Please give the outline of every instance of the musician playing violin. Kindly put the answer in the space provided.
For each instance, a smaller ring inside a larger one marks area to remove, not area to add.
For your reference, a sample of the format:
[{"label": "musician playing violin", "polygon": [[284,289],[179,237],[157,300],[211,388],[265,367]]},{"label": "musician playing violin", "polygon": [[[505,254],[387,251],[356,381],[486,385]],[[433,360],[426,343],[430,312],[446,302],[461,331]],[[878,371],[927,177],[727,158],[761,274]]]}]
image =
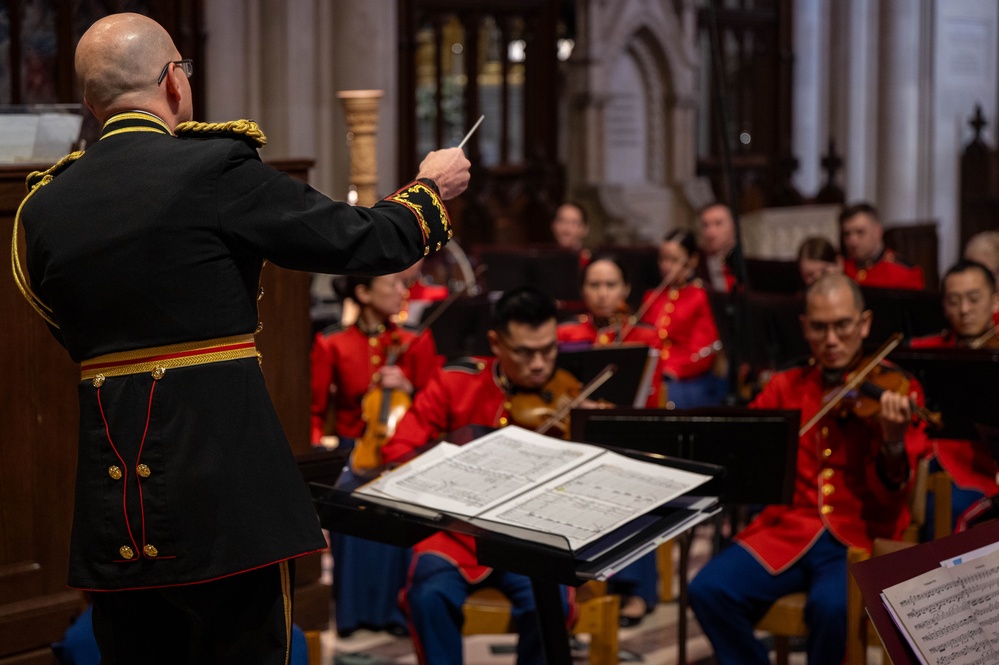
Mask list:
[{"label": "musician playing violin", "polygon": [[[793,592],[806,592],[805,620],[808,626],[808,665],[838,665],[844,658],[846,631],[847,546],[869,548],[874,537],[898,538],[908,522],[908,481],[917,456],[925,451],[926,439],[921,426],[911,424],[912,403],[921,404],[921,390],[913,379],[911,395],[886,390],[880,397],[878,415],[865,419],[837,408],[830,411],[799,437],[792,504],[769,506],[735,538],[735,542],[707,564],[690,584],[690,600],[700,624],[713,645],[718,664],[769,664],[766,648],[753,636],[753,627],[777,598]],[[871,329],[872,313],[864,309],[863,298],[856,284],[843,274],[821,276],[808,290],[802,328],[814,358],[808,365],[777,374],[751,405],[757,408],[799,409],[802,423],[808,423],[852,371],[858,370],[862,344]]]},{"label": "musician playing violin", "polygon": [[[495,358],[469,358],[447,365],[417,396],[413,405],[382,452],[386,461],[392,461],[450,431],[471,424],[498,427],[517,422],[516,404],[520,395],[542,396],[554,384],[563,385],[563,391],[578,391],[579,383],[555,367],[558,349],[555,301],[535,288],[527,287],[505,293],[496,304],[487,338]],[[499,588],[513,603],[512,617],[520,635],[517,650],[520,665],[544,662],[533,597],[528,578],[478,565],[474,540],[468,535],[440,532],[416,545],[404,598],[415,648],[421,663],[435,665],[458,665],[462,664],[461,607],[468,593],[484,585]]]},{"label": "musician playing violin", "polygon": [[[988,335],[994,328],[993,318],[999,310],[999,296],[992,271],[983,264],[968,260],[960,260],[946,272],[942,281],[943,308],[950,327],[938,334],[911,340],[910,345],[912,349],[931,349],[975,346],[978,340],[990,340],[993,345],[997,337]],[[952,525],[959,525],[968,508],[984,497],[999,495],[999,486],[995,482],[997,466],[985,445],[979,441],[944,439],[932,439],[934,458],[931,462],[931,472],[943,469],[952,477]],[[933,525],[932,513],[933,507],[928,499],[926,526]],[[981,341],[982,346],[988,346],[990,341]],[[935,535],[928,532],[923,537],[929,538]]]},{"label": "musician playing violin", "polygon": [[662,287],[644,295],[642,320],[656,328],[660,346],[660,372],[665,384],[669,402],[681,409],[718,404],[723,401],[727,388],[725,381],[712,372],[720,349],[719,336],[707,293],[700,281],[691,277],[698,263],[699,257],[696,240],[689,232],[678,229],[667,234],[660,245],[658,257],[658,266],[663,279]]},{"label": "musician playing violin", "polygon": [[[399,273],[376,277],[351,277],[346,280],[346,296],[356,301],[360,309],[356,322],[348,327],[333,326],[317,334],[312,351],[312,438],[314,444],[322,443],[327,411],[332,402],[339,447],[350,448],[365,435],[366,428],[376,426],[369,413],[367,422],[362,407],[366,396],[392,400],[392,393],[384,394],[383,388],[411,395],[426,386],[438,367],[435,344],[429,330],[418,335],[391,322],[402,306],[405,287]],[[404,633],[406,622],[397,602],[398,593],[404,585],[409,558],[408,550],[358,538],[333,534],[331,547],[335,561],[333,589],[338,633],[346,635],[361,627]]]}]

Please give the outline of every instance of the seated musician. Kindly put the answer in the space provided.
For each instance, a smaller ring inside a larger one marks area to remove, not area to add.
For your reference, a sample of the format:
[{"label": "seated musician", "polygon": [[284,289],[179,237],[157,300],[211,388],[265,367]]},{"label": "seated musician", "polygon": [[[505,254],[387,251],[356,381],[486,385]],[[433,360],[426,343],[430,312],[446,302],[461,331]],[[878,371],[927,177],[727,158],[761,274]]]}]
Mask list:
[{"label": "seated musician", "polygon": [[676,408],[683,409],[720,404],[726,398],[726,381],[713,372],[720,345],[718,333],[707,293],[699,279],[689,279],[698,262],[698,252],[695,238],[686,231],[677,229],[667,234],[659,247],[658,264],[663,280],[659,288],[646,294],[643,299],[644,314],[642,320],[654,326],[660,341],[660,369],[669,403]]},{"label": "seated musician", "polygon": [[[977,262],[987,267],[993,274],[996,284],[999,285],[999,231],[994,230],[980,232],[972,236],[965,245],[963,255],[964,259]],[[994,323],[999,324],[999,313],[996,313],[993,318]]]},{"label": "seated musician", "polygon": [[885,247],[883,241],[884,229],[877,210],[872,204],[862,202],[848,206],[840,213],[839,222],[843,251],[846,257],[844,268],[846,274],[863,286],[893,289],[924,290],[924,278],[922,268],[909,265],[892,250]]},{"label": "seated musician", "polygon": [[552,236],[556,244],[561,248],[570,250],[579,254],[580,268],[585,267],[590,259],[590,251],[584,245],[590,230],[585,211],[581,206],[571,202],[565,202],[557,208],[555,215],[551,223]]},{"label": "seated musician", "polygon": [[[627,300],[631,287],[624,265],[614,256],[607,254],[595,255],[583,271],[581,291],[587,314],[580,315],[576,321],[564,322],[558,326],[558,337],[560,344],[576,347],[580,344],[602,346],[614,344],[623,335],[623,343],[635,343],[658,349],[660,345],[659,336],[651,325],[636,320],[629,315]],[[645,556],[610,579],[609,591],[622,596],[619,620],[623,627],[630,627],[638,624],[646,614],[652,611],[658,601],[658,577],[654,553]],[[658,407],[659,391],[657,384],[650,393],[647,406]]]},{"label": "seated musician", "polygon": [[[993,318],[999,310],[999,298],[992,272],[979,262],[961,260],[949,269],[942,280],[943,308],[950,327],[939,334],[911,340],[910,347],[916,349],[948,348],[974,346],[977,340],[996,339]],[[931,462],[931,471],[945,470],[952,478],[952,525],[958,525],[967,509],[982,498],[999,494],[995,478],[999,469],[983,443],[976,441],[933,439],[934,458]],[[933,523],[932,516],[928,514],[926,522],[928,529]],[[924,538],[931,538],[934,534],[926,533]],[[927,513],[933,509],[928,502]]]},{"label": "seated musician", "polygon": [[[526,287],[505,293],[496,304],[487,338],[495,358],[465,359],[446,366],[418,396],[382,453],[388,463],[448,432],[472,424],[498,428],[511,423],[529,427],[515,407],[524,397],[557,400],[557,395],[544,395],[556,383],[565,385],[564,391],[571,397],[578,393],[579,382],[555,366],[558,349],[555,301],[537,289]],[[519,665],[544,662],[542,645],[529,578],[485,567],[477,563],[474,540],[468,535],[440,532],[416,545],[404,599],[416,651],[421,663],[432,665],[460,665],[462,658],[462,606],[467,596],[477,588],[490,585],[501,590],[513,604],[512,617],[520,635],[517,650]]]},{"label": "seated musician", "polygon": [[716,292],[730,292],[736,287],[738,279],[732,268],[732,259],[737,243],[737,237],[734,217],[730,207],[720,202],[713,202],[699,209],[697,216],[697,225],[699,236],[699,249],[704,259],[703,262],[692,264],[691,270],[697,270],[699,276],[707,287]]},{"label": "seated musician", "polygon": [[823,275],[830,273],[842,273],[844,263],[843,258],[832,243],[824,237],[818,236],[812,236],[807,238],[800,244],[797,257],[798,264],[802,282],[806,287],[810,285]]},{"label": "seated musician", "polygon": [[[690,603],[704,632],[710,638],[718,664],[770,663],[764,646],[754,636],[753,627],[775,600],[789,593],[807,592],[805,618],[808,628],[808,665],[840,665],[845,653],[846,622],[847,546],[869,548],[874,537],[898,538],[908,521],[907,501],[910,470],[926,444],[922,428],[911,424],[911,398],[920,401],[921,389],[914,383],[915,395],[900,395],[887,389],[880,397],[878,414],[868,419],[833,409],[800,435],[792,504],[769,506],[735,538],[735,542],[708,563],[690,584]],[[810,364],[775,375],[751,405],[759,409],[799,409],[805,425],[818,414],[827,395],[841,386],[845,373],[858,369],[862,343],[869,333],[872,317],[855,282],[841,274],[821,277],[808,289],[802,327],[814,357]]]},{"label": "seated musician", "polygon": [[[312,411],[312,438],[314,445],[324,442],[328,407],[332,406],[339,446],[350,450],[358,442],[365,446],[377,445],[381,400],[390,400],[385,422],[399,417],[413,393],[423,388],[438,369],[435,345],[429,330],[419,335],[393,324],[392,319],[401,309],[405,287],[399,274],[374,277],[350,277],[345,280],[346,295],[359,305],[359,315],[350,327],[332,326],[317,334],[311,354]],[[404,584],[409,558],[408,550],[353,537],[332,534],[331,547],[335,562],[333,588],[338,633],[346,635],[361,627],[398,633],[405,632],[406,621],[397,603],[398,594]]]}]

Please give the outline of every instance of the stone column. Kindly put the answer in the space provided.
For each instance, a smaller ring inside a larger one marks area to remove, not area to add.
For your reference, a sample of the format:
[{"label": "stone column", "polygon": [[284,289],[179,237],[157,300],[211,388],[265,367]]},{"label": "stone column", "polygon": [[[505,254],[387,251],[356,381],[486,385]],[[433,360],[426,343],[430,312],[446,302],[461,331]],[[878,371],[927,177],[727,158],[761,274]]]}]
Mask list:
[{"label": "stone column", "polygon": [[795,0],[793,10],[794,49],[795,59],[793,74],[793,107],[792,149],[799,162],[799,168],[794,176],[794,182],[798,190],[805,196],[813,196],[825,182],[820,173],[821,152],[827,144],[829,132],[829,71],[828,62],[831,12],[826,0]]},{"label": "stone column", "polygon": [[379,199],[377,193],[378,171],[377,167],[376,138],[379,102],[383,94],[381,90],[351,90],[337,92],[343,106],[349,134],[348,139],[350,150],[350,184],[356,188],[357,196],[356,204],[367,207],[373,206]]}]

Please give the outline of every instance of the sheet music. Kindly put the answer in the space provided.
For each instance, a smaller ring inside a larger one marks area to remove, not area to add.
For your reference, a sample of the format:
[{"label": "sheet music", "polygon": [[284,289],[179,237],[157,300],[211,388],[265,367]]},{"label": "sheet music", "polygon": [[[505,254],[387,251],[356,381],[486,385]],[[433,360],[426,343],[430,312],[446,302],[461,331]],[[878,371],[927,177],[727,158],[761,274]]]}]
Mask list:
[{"label": "sheet music", "polygon": [[923,663],[934,665],[985,665],[999,662],[999,551],[950,567],[937,568],[884,590],[882,596],[888,610]]},{"label": "sheet music", "polygon": [[706,481],[706,476],[667,467],[660,467],[614,454],[610,459],[599,458],[558,478],[554,479],[506,504],[481,515],[482,519],[503,522],[535,530],[560,534],[566,537],[573,551],[635,518],[683,494]]},{"label": "sheet music", "polygon": [[603,452],[599,447],[557,440],[516,427],[508,427],[489,434],[462,447],[450,445],[446,455],[433,454],[436,448],[359,491],[363,493],[374,493],[464,516],[474,516],[538,483],[553,477]]}]

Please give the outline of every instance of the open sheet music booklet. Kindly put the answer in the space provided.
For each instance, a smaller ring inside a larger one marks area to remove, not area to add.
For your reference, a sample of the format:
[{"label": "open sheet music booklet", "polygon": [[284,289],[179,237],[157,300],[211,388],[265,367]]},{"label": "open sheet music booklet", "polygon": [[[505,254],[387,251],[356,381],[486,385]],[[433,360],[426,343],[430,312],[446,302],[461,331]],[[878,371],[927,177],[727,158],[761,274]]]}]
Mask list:
[{"label": "open sheet music booklet", "polygon": [[597,446],[559,440],[511,426],[493,432],[461,447],[445,442],[355,491],[371,500],[415,512],[437,512],[562,536],[574,552],[661,506],[681,497],[712,477],[633,459]]},{"label": "open sheet music booklet", "polygon": [[921,663],[936,665],[989,665],[999,662],[999,554],[998,546],[968,553],[957,559],[942,562],[940,567],[885,589],[881,595],[886,608]]}]

